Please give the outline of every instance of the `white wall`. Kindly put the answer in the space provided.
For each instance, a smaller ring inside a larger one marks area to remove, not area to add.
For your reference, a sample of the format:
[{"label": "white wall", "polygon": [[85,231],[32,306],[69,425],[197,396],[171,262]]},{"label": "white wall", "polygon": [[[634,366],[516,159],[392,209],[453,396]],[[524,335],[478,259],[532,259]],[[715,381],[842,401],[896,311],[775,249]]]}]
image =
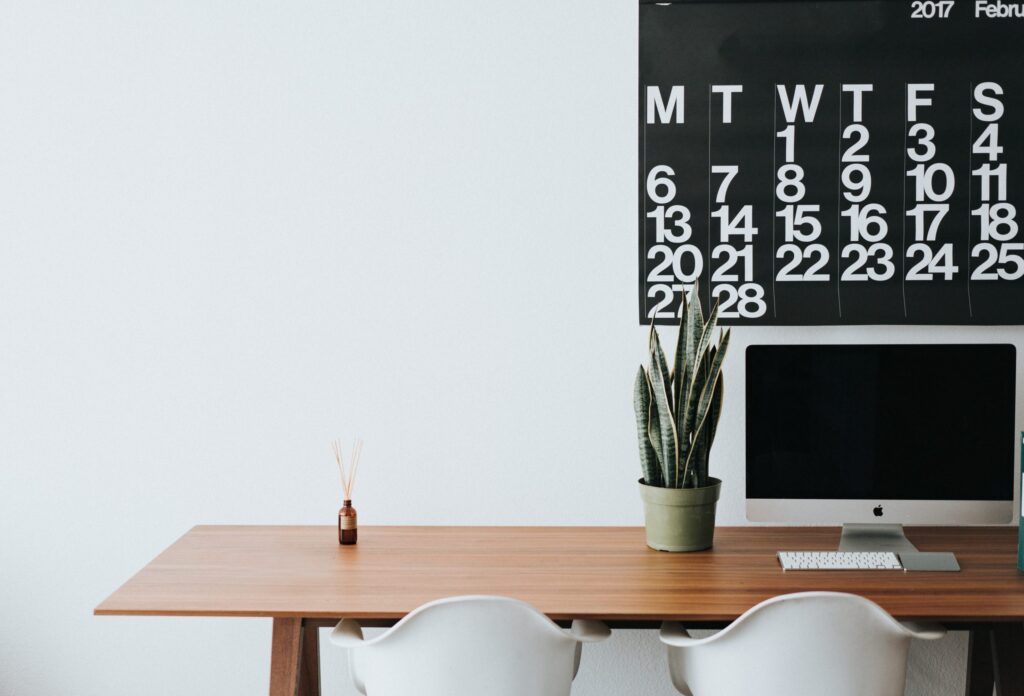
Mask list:
[{"label": "white wall", "polygon": [[[0,695],[263,693],[267,676],[269,621],[91,617],[91,608],[149,559],[195,523],[331,523],[339,501],[327,442],[339,432],[360,432],[367,442],[356,499],[362,523],[640,524],[630,386],[645,343],[635,317],[636,0],[331,2],[129,1],[98,4],[8,0],[0,10]],[[750,342],[1009,341],[1024,349],[1022,329],[742,329],[726,366],[732,386],[712,467],[726,482],[720,513],[723,524],[742,524],[742,352]],[[652,633],[623,632],[585,657],[579,695],[671,694],[662,654]],[[913,655],[911,694],[942,696],[962,689],[965,640],[957,636]],[[324,657],[328,685],[345,694],[343,663],[332,652]]]}]

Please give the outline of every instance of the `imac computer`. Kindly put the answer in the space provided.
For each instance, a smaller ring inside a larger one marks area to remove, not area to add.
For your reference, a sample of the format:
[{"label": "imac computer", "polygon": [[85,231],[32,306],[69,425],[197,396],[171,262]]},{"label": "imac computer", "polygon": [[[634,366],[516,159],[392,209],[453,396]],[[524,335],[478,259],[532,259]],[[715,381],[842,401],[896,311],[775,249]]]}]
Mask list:
[{"label": "imac computer", "polygon": [[752,345],[746,351],[746,508],[750,521],[843,525],[840,551],[914,551],[902,532],[902,524],[960,525],[1001,523],[1011,521],[1014,487],[1015,347],[1009,344],[933,345]]}]

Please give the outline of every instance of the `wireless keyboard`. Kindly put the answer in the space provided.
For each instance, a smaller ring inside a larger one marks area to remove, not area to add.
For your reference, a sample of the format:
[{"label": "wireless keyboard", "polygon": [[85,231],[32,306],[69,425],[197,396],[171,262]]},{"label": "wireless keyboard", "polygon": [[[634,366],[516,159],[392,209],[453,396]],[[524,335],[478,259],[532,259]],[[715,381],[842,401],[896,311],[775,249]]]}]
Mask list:
[{"label": "wireless keyboard", "polygon": [[777,554],[783,570],[900,570],[904,568],[895,552],[855,552],[833,551],[784,551]]}]

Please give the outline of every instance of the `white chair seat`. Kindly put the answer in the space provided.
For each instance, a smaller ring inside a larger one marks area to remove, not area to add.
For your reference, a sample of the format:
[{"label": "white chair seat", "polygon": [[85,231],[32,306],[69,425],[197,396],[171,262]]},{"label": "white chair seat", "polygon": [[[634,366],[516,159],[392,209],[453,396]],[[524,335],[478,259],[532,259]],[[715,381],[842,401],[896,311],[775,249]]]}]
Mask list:
[{"label": "white chair seat", "polygon": [[661,640],[669,646],[670,675],[678,691],[689,696],[904,696],[907,656],[911,639],[939,639],[946,632],[939,626],[901,624],[871,600],[851,594],[827,592],[810,592],[779,596],[756,605],[723,630],[705,639],[693,639],[678,623],[667,623],[662,626]]},{"label": "white chair seat", "polygon": [[603,640],[611,633],[604,624],[594,621],[574,621],[571,629],[563,629],[528,604],[510,598],[482,596],[466,596],[438,600],[419,607],[383,634],[371,640],[363,640],[361,627],[353,620],[342,620],[331,634],[331,642],[347,649],[353,680],[360,693],[380,696],[568,696],[573,678],[578,670],[582,643]]}]

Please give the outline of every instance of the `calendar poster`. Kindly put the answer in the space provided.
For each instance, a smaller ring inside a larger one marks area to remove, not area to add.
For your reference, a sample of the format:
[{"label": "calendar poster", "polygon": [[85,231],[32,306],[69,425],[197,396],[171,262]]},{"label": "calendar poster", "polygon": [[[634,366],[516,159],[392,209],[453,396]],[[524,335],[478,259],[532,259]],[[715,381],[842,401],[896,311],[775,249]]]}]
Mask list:
[{"label": "calendar poster", "polygon": [[994,0],[799,0],[791,1],[641,3],[639,94],[639,322],[676,323],[683,293],[697,283],[703,302],[718,302],[722,323],[743,325],[910,324],[1024,324],[1024,72],[1024,4]]}]

